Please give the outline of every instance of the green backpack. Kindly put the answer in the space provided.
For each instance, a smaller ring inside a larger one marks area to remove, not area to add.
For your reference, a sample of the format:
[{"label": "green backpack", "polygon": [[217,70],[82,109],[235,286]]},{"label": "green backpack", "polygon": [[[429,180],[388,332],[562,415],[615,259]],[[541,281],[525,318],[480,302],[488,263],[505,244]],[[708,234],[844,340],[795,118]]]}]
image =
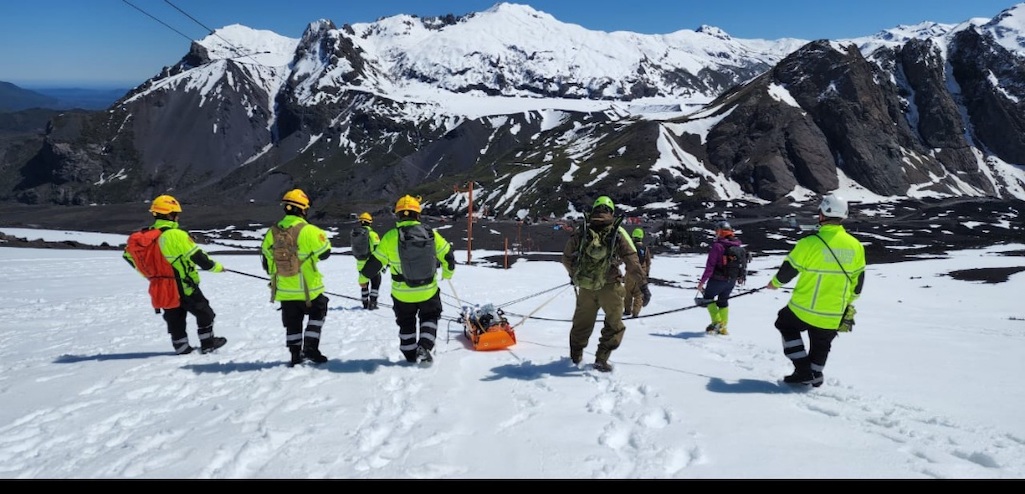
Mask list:
[{"label": "green backpack", "polygon": [[574,262],[572,279],[576,286],[590,290],[599,290],[606,285],[611,264],[617,253],[617,237],[622,218],[618,218],[609,226],[597,232],[589,227],[589,218],[585,218],[580,245]]}]

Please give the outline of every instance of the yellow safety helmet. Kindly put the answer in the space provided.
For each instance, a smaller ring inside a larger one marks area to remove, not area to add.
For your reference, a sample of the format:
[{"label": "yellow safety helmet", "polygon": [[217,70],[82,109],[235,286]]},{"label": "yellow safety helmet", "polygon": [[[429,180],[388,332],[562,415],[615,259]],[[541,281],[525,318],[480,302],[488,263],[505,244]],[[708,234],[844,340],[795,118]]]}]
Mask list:
[{"label": "yellow safety helmet", "polygon": [[287,192],[282,199],[282,203],[295,206],[303,210],[310,208],[310,201],[306,193],[299,189],[294,189]]},{"label": "yellow safety helmet", "polygon": [[358,217],[359,221],[363,222],[372,223],[373,219],[371,215],[367,212],[362,212]]},{"label": "yellow safety helmet", "polygon": [[165,215],[173,213],[178,213],[182,212],[180,204],[175,198],[169,195],[161,195],[152,201],[149,211],[154,214],[161,214]]},{"label": "yellow safety helmet", "polygon": [[422,210],[420,200],[421,202],[421,197],[414,197],[409,195],[405,195],[398,200],[395,207],[394,212],[398,213],[402,211],[412,211],[419,214]]}]

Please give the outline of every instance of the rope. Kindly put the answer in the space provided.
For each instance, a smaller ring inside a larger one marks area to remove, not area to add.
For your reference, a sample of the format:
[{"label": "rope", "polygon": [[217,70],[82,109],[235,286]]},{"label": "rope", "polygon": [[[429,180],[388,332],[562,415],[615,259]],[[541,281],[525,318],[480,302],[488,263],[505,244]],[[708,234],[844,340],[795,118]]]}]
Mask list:
[{"label": "rope", "polygon": [[[567,282],[567,283],[526,296],[500,305],[495,305],[496,308],[502,308],[552,291],[557,290],[571,284]],[[443,301],[443,304],[449,307],[456,309],[461,312],[463,308],[463,302],[459,299],[457,295],[449,295],[446,293],[442,292],[442,295],[446,297],[452,297],[456,299],[459,305],[455,305],[447,301]],[[441,317],[452,322],[462,322],[462,319],[456,318],[446,319],[446,315]],[[519,316],[520,314],[506,312],[507,314]],[[531,314],[532,314],[538,310],[536,308]],[[521,321],[517,326],[523,322]],[[545,302],[546,305],[549,302]]]},{"label": "rope", "polygon": [[[647,317],[651,317],[689,310],[698,307],[707,307],[708,304],[703,305],[695,304],[694,305],[688,306],[682,308],[659,312],[636,317],[636,319]],[[754,289],[739,293],[735,295],[731,295],[730,299],[736,298],[755,293],[764,289],[766,287],[760,287]]]},{"label": "rope", "polygon": [[550,292],[566,286],[572,284],[568,282],[561,285],[529,295],[520,298],[512,301],[507,302],[496,307],[500,308],[515,304],[542,294]]},{"label": "rope", "polygon": [[[453,294],[457,301],[460,305],[460,311],[463,316],[462,322],[466,327],[470,327],[471,324],[469,320],[469,316],[468,311],[463,311],[462,309],[464,305],[457,294],[451,279],[447,279],[448,284]],[[446,330],[446,344],[447,346],[450,336],[451,332]]]},{"label": "rope", "polygon": [[[699,307],[706,307],[707,305],[694,304],[694,305],[684,307],[635,317],[631,319],[636,319],[649,317],[653,317],[667,314],[684,311]],[[525,316],[528,318],[547,321],[560,322],[572,322],[572,319],[554,319],[534,316],[532,314]],[[739,293],[730,297],[731,299],[755,293],[764,289],[764,287],[760,287],[754,289]],[[507,314],[521,316],[521,314],[509,313]]]},{"label": "rope", "polygon": [[[562,290],[526,315],[509,312],[505,313],[512,316],[520,316],[524,318],[513,327],[518,327],[528,319],[557,322],[572,322],[572,319],[557,319],[540,317],[533,315],[538,311],[559,296]],[[635,319],[659,316],[688,310],[699,307],[706,307],[707,305],[694,304],[690,306],[634,317]],[[562,288],[564,288],[571,283],[566,283],[502,305],[508,305]],[[269,278],[230,269],[224,267],[223,271],[229,272],[262,280],[269,281]],[[758,292],[765,288],[764,286],[733,295],[731,299],[740,297]],[[462,312],[463,303],[456,292],[450,278],[448,283],[454,297],[459,303],[460,312]],[[452,322],[461,322],[468,325],[469,321],[465,317],[459,318],[442,316],[442,319]],[[334,296],[345,298],[356,301],[361,301],[363,299],[325,291],[324,293]]]},{"label": "rope", "polygon": [[518,327],[531,317],[538,311],[553,300],[564,291],[567,286],[571,285],[569,282],[564,285],[559,285],[564,289],[561,290],[552,297],[540,305],[533,311],[525,316],[519,322],[512,326],[514,328]]},{"label": "rope", "polygon": [[237,274],[250,277],[267,281],[271,280],[270,279],[266,277],[251,274],[239,271],[233,270],[228,268],[224,268],[223,271]]},{"label": "rope", "polygon": [[[270,278],[251,274],[226,268],[224,268],[223,271],[237,274],[249,277],[266,281],[270,281]],[[346,295],[334,293],[328,291],[324,291],[323,293],[334,296],[362,302],[362,298],[358,298]],[[381,304],[386,306],[388,304]]]}]

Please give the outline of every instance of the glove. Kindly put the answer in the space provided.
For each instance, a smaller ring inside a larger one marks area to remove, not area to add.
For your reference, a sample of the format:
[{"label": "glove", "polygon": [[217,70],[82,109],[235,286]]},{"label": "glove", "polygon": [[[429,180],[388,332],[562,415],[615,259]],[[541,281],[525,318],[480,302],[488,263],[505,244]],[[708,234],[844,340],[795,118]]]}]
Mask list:
[{"label": "glove", "polygon": [[713,299],[706,299],[704,295],[703,291],[698,291],[694,298],[695,305],[701,307],[706,307],[715,301]]},{"label": "glove", "polygon": [[223,265],[219,262],[216,262],[214,266],[210,269],[211,272],[216,273],[221,273],[224,269]]},{"label": "glove", "polygon": [[839,332],[849,332],[853,331],[853,327],[855,323],[854,319],[856,312],[855,306],[851,304],[846,308],[838,329]]},{"label": "glove", "polygon": [[642,307],[646,307],[649,303],[651,299],[651,293],[649,289],[648,284],[644,284],[641,288],[642,296]]}]

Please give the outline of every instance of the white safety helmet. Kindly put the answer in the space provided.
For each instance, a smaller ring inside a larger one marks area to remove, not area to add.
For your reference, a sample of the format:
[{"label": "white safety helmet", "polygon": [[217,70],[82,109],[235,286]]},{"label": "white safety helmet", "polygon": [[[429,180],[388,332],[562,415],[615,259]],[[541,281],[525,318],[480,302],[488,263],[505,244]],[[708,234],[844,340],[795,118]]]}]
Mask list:
[{"label": "white safety helmet", "polygon": [[834,194],[828,194],[823,197],[819,207],[819,212],[826,217],[840,219],[846,219],[848,216],[848,205],[846,200],[839,196]]}]

